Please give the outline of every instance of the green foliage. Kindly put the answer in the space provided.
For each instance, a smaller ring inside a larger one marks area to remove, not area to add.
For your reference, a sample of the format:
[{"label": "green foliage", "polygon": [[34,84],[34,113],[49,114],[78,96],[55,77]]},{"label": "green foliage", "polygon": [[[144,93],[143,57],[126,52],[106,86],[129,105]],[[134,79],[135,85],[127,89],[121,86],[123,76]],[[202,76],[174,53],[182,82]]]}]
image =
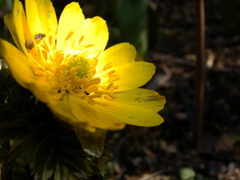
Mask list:
[{"label": "green foliage", "polygon": [[240,142],[240,135],[238,135],[230,137],[230,140]]},{"label": "green foliage", "polygon": [[2,9],[6,4],[6,0],[1,0],[0,3],[0,8]]},{"label": "green foliage", "polygon": [[[108,45],[113,45],[120,42],[128,42],[134,45],[137,51],[139,56],[145,57],[147,51],[149,46],[154,45],[157,39],[158,29],[158,17],[156,11],[152,9],[149,5],[146,0],[95,0],[95,15],[101,16],[107,20],[109,29],[110,36],[110,40]],[[106,10],[105,6],[107,6],[107,9],[111,16],[106,16]]]},{"label": "green foliage", "polygon": [[147,50],[148,44],[148,19],[147,4],[146,0],[130,0],[132,1],[126,0],[122,0],[122,3],[120,7],[120,27],[122,35],[123,41],[125,41],[129,42],[135,46],[138,52],[141,56],[145,56]]},{"label": "green foliage", "polygon": [[196,175],[195,171],[191,168],[187,167],[183,168],[181,168],[179,172],[180,176],[181,179],[184,180],[194,180],[194,179]]},{"label": "green foliage", "polygon": [[17,84],[9,74],[7,70],[0,70],[0,143],[0,162],[3,162],[2,167],[2,180],[10,179],[23,180],[74,180],[85,179],[95,174],[104,175],[107,169],[106,161],[110,156],[105,147],[102,157],[94,158],[85,153],[80,143],[73,130],[65,126],[53,116],[51,112],[45,104],[38,101],[28,90],[24,89]]},{"label": "green foliage", "polygon": [[121,137],[121,133],[118,131],[117,131],[112,134],[112,138],[117,139]]}]

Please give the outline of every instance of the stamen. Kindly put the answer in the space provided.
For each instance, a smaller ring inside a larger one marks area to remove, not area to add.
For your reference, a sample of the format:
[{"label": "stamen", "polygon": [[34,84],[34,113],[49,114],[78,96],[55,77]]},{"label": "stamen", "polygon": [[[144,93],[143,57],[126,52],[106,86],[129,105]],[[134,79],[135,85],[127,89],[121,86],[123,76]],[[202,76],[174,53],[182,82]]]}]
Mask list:
[{"label": "stamen", "polygon": [[106,74],[110,75],[114,74],[116,71],[117,70],[113,70],[109,72]]},{"label": "stamen", "polygon": [[70,74],[71,79],[73,80],[76,76],[77,73],[75,71],[71,71]]},{"label": "stamen", "polygon": [[38,76],[42,76],[46,74],[41,70],[36,67],[35,68],[31,66],[30,67],[31,71],[35,74],[34,75]]},{"label": "stamen", "polygon": [[83,40],[84,38],[84,36],[81,36],[81,37],[78,42],[79,45]]},{"label": "stamen", "polygon": [[95,78],[93,79],[92,79],[86,83],[83,87],[83,91],[85,91],[88,87],[93,85],[98,84],[101,82],[100,78]]},{"label": "stamen", "polygon": [[102,81],[101,80],[100,78],[96,78],[92,79],[86,84],[91,85],[98,84]]},{"label": "stamen", "polygon": [[42,50],[42,54],[45,60],[49,59],[48,58],[48,55],[45,50]]},{"label": "stamen", "polygon": [[120,86],[114,86],[111,88],[116,89],[120,88],[118,87]]},{"label": "stamen", "polygon": [[[56,66],[60,65],[62,62],[64,58],[62,52],[58,51],[56,53],[55,51],[54,58],[54,62]],[[65,67],[66,69],[66,66]]]},{"label": "stamen", "polygon": [[79,86],[82,87],[87,81],[87,79],[85,77],[83,80],[82,78],[79,82]]},{"label": "stamen", "polygon": [[90,93],[98,91],[98,87],[97,86],[93,86],[87,89],[88,94],[89,93]]},{"label": "stamen", "polygon": [[93,44],[88,44],[90,45],[86,45],[85,48],[93,47],[95,45]]},{"label": "stamen", "polygon": [[106,95],[103,95],[105,96],[101,96],[105,99],[111,101],[115,100],[114,99]]},{"label": "stamen", "polygon": [[110,83],[107,87],[106,90],[108,90],[113,87],[114,83]]},{"label": "stamen", "polygon": [[105,65],[103,69],[104,71],[112,67],[112,65],[111,67],[112,62],[109,62],[109,63]]},{"label": "stamen", "polygon": [[96,95],[91,95],[88,97],[93,99],[96,98],[101,98],[102,95],[98,94],[94,94]]},{"label": "stamen", "polygon": [[51,46],[52,44],[52,36],[50,34],[48,41]]},{"label": "stamen", "polygon": [[65,78],[62,82],[62,84],[64,87],[72,82],[72,80],[69,76],[68,80],[67,77],[65,81]]},{"label": "stamen", "polygon": [[68,72],[73,71],[79,70],[83,67],[80,65],[78,66],[76,66],[70,69]]},{"label": "stamen", "polygon": [[84,84],[82,88],[84,92],[85,91],[89,88],[87,87],[89,87],[93,85],[98,84],[101,82],[100,78],[96,78],[94,79],[93,79],[89,81],[85,84]]},{"label": "stamen", "polygon": [[66,41],[71,38],[74,33],[74,31],[70,31],[66,38],[65,37],[65,41]]},{"label": "stamen", "polygon": [[112,93],[106,92],[107,95],[113,99],[116,99],[116,95],[115,95]]},{"label": "stamen", "polygon": [[71,82],[71,84],[68,89],[71,91],[73,91],[79,93],[80,92],[79,89],[81,88],[78,87],[79,85],[78,81],[73,81],[75,82]]},{"label": "stamen", "polygon": [[41,46],[45,51],[49,52],[49,49],[47,45],[46,44],[42,44]]},{"label": "stamen", "polygon": [[111,82],[116,81],[120,79],[120,76],[118,75],[111,75],[110,77],[109,75],[109,80],[107,81]]}]

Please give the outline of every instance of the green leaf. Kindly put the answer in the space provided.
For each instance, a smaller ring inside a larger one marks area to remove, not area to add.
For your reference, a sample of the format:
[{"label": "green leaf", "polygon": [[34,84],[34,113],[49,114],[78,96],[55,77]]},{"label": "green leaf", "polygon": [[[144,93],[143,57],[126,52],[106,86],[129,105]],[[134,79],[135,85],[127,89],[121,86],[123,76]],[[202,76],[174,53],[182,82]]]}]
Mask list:
[{"label": "green leaf", "polygon": [[50,123],[45,124],[40,127],[30,136],[22,140],[17,142],[12,148],[9,160],[9,163],[13,162],[20,158],[25,160],[34,175],[34,180],[47,180],[53,178],[56,180],[66,179],[70,180],[85,179],[95,174],[99,174],[104,175],[106,172],[106,160],[109,156],[105,148],[103,154],[100,158],[94,158],[85,153],[82,147],[73,130],[71,130],[61,126],[56,122],[49,119]]},{"label": "green leaf", "polygon": [[95,132],[91,132],[84,130],[80,128],[74,128],[75,132],[83,147],[84,151],[88,153],[90,155],[95,157],[99,157],[102,155],[104,148],[105,141],[106,135],[107,130],[100,129],[96,129],[96,131]]},{"label": "green leaf", "polygon": [[187,167],[183,168],[181,168],[179,172],[180,176],[181,179],[184,180],[194,180],[194,179],[196,175],[195,171],[191,168]]},{"label": "green leaf", "polygon": [[145,0],[122,0],[121,6],[120,9],[120,26],[122,38],[122,40],[130,43],[134,45],[137,51],[141,56],[145,56],[147,51],[148,43],[148,18],[147,1]]}]

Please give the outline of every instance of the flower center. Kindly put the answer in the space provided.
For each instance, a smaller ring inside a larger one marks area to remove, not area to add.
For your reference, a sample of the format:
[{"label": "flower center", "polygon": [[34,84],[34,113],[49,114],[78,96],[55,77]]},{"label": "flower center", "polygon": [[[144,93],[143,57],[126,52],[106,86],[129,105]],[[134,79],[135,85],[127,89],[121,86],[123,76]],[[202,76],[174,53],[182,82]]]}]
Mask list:
[{"label": "flower center", "polygon": [[69,75],[71,71],[75,71],[76,72],[76,76],[81,77],[79,78],[83,78],[88,75],[88,74],[90,70],[90,60],[92,59],[89,59],[83,56],[79,55],[74,55],[74,56],[67,66],[66,71],[67,69],[67,75]]},{"label": "flower center", "polygon": [[121,78],[117,75],[115,70],[111,70],[111,63],[105,65],[102,69],[97,71],[96,67],[98,63],[98,57],[102,51],[100,50],[90,50],[87,48],[95,45],[86,45],[88,46],[81,45],[82,37],[77,41],[80,43],[73,47],[62,50],[57,50],[56,45],[57,41],[54,41],[52,37],[44,36],[41,40],[38,39],[34,47],[30,52],[36,62],[36,66],[30,67],[34,75],[45,78],[48,82],[53,82],[54,85],[50,93],[53,100],[61,101],[66,95],[73,95],[79,98],[87,100],[88,104],[95,105],[95,98],[103,98],[111,101],[115,99],[114,90],[119,88],[116,86],[114,86],[114,82]]}]

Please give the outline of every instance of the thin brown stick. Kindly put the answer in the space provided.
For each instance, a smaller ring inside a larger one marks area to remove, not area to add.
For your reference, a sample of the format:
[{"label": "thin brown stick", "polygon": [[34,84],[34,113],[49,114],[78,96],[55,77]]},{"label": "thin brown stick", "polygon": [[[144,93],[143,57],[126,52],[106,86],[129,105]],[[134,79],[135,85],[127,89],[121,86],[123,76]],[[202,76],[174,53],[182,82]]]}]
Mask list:
[{"label": "thin brown stick", "polygon": [[195,13],[196,13],[195,17],[196,33],[195,32],[196,40],[196,46],[195,44],[196,50],[197,59],[196,64],[196,99],[195,120],[194,137],[194,141],[197,149],[199,148],[201,141],[202,118],[203,107],[204,95],[204,66],[205,60],[204,62],[205,48],[205,25],[204,4],[204,0],[194,0],[195,8]]}]

